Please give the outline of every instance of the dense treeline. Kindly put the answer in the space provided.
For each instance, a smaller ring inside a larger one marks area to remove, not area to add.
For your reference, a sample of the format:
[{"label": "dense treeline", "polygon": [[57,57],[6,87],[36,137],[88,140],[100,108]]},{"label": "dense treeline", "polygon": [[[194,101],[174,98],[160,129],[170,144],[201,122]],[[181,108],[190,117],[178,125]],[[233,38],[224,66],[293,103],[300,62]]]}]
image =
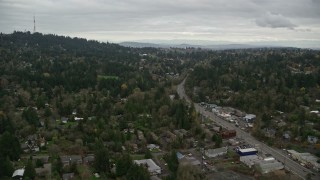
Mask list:
[{"label": "dense treeline", "polygon": [[[290,122],[290,126],[287,126],[279,131],[280,136],[283,131],[288,130],[292,130],[295,136],[302,135],[303,139],[308,135],[320,135],[320,134],[310,128],[303,128],[307,121],[315,123],[314,128],[320,130],[320,120],[318,115],[308,113],[312,110],[319,110],[320,104],[315,100],[320,99],[320,55],[319,51],[296,49],[263,49],[261,50],[235,50],[212,53],[212,58],[205,61],[201,61],[193,70],[187,80],[187,93],[197,102],[209,102],[224,106],[229,106],[234,107],[249,113],[253,113],[258,115],[258,119],[257,124],[262,128],[268,127],[273,128],[277,127],[276,122],[273,118],[278,117],[277,120],[284,118],[284,120]],[[287,115],[279,117],[279,112]],[[261,119],[263,123],[258,123]]]}]

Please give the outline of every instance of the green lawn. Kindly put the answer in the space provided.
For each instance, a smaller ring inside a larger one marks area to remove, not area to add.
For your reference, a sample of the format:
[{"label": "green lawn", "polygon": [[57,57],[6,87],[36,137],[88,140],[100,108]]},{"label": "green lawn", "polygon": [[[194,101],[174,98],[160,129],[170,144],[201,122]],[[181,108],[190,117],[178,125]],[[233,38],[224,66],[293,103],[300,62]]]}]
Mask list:
[{"label": "green lawn", "polygon": [[105,79],[112,79],[117,80],[120,78],[117,76],[112,76],[102,75],[98,75],[97,79],[98,77],[98,80]]},{"label": "green lawn", "polygon": [[145,155],[143,154],[132,154],[131,156],[133,160],[138,160],[145,159]]},{"label": "green lawn", "polygon": [[79,123],[74,121],[73,121],[69,121],[65,124],[64,125],[68,127],[70,124],[71,128],[73,126],[75,126]]}]

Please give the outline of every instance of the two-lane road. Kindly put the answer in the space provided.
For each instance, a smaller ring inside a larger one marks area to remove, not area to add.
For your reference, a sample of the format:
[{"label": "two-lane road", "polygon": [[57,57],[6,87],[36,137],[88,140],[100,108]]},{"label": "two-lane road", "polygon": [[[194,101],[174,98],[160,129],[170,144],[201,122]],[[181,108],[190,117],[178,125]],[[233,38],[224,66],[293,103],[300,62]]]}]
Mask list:
[{"label": "two-lane road", "polygon": [[[274,157],[279,161],[283,163],[284,163],[286,169],[296,174],[303,179],[305,179],[308,173],[312,173],[310,170],[302,166],[298,163],[287,156],[288,155],[282,151],[284,150],[281,150],[270,147],[264,143],[259,141],[252,136],[248,133],[236,127],[232,124],[224,120],[217,116],[212,112],[206,111],[204,107],[203,107],[198,104],[194,104],[196,110],[201,114],[207,117],[223,127],[229,129],[235,129],[237,133],[237,136],[241,137],[243,139],[250,144],[257,146],[259,150],[266,154],[270,154]],[[177,92],[181,99],[185,99],[189,104],[193,102],[191,100],[185,93],[184,86],[186,78],[178,85],[177,90]],[[314,177],[313,175],[313,178],[318,179],[319,177],[320,176]]]}]

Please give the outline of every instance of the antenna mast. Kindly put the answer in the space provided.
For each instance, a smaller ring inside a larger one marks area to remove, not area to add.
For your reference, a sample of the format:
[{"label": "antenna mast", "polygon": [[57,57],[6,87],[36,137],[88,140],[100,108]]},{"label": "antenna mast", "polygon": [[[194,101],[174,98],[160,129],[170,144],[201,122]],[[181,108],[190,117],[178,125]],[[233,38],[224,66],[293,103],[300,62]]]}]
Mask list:
[{"label": "antenna mast", "polygon": [[34,24],[33,33],[37,32],[36,31],[35,16],[33,16],[34,20]]}]

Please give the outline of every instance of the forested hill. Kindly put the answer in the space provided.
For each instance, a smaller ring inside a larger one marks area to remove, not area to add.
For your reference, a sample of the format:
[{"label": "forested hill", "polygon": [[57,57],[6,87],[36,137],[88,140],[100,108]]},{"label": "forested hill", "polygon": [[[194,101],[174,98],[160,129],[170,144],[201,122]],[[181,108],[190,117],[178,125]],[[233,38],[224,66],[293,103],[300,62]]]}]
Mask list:
[{"label": "forested hill", "polygon": [[117,44],[109,43],[101,43],[97,41],[89,40],[81,38],[72,38],[68,37],[49,34],[48,35],[44,35],[40,33],[20,32],[15,32],[11,34],[0,34],[0,47],[10,47],[11,50],[15,50],[19,49],[23,47],[34,48],[41,51],[44,54],[50,54],[66,52],[71,55],[80,56],[93,56],[102,57],[110,59],[115,58],[121,60],[126,59],[130,52],[130,48],[123,47]]},{"label": "forested hill", "polygon": [[136,72],[140,60],[139,53],[136,49],[123,47],[116,44],[106,43],[100,43],[96,41],[89,41],[85,39],[65,37],[54,35],[45,35],[38,33],[32,34],[28,32],[15,32],[11,34],[0,34],[0,75],[3,81],[1,94],[8,92],[4,89],[15,89],[19,87],[26,89],[32,87],[41,88],[48,95],[52,96],[52,89],[60,86],[67,91],[78,91],[82,89],[92,88],[100,90],[107,89],[113,95],[119,94],[121,84],[125,83],[129,78],[135,77],[142,80],[128,90],[128,94],[133,89],[137,87],[143,90],[150,88],[150,86],[142,83],[143,79],[148,78],[149,73],[144,71]]}]

